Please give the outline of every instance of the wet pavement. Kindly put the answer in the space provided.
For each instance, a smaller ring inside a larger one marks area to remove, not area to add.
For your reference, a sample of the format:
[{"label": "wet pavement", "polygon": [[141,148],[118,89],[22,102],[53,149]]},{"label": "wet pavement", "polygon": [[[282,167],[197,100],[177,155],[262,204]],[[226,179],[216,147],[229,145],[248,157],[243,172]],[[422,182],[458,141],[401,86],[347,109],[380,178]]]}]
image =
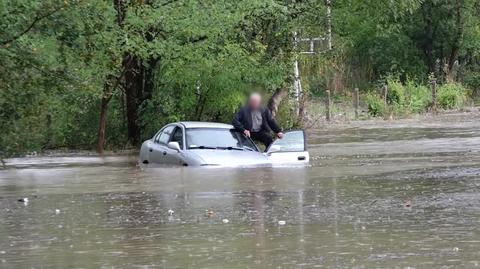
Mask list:
[{"label": "wet pavement", "polygon": [[309,131],[310,167],[295,167],[239,169],[174,167],[141,167],[136,165],[136,156],[82,157],[35,157],[7,160],[8,169],[0,170],[0,268],[328,268],[480,268],[480,123],[477,115],[459,114],[418,120],[359,122]]}]

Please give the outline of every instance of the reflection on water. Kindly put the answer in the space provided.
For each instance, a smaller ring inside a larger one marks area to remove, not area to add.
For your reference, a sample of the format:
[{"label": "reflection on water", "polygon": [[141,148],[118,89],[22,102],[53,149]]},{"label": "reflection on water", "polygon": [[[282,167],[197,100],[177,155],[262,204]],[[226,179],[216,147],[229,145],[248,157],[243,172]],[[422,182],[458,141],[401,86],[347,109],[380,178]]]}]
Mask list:
[{"label": "reflection on water", "polygon": [[[310,132],[309,139],[312,167],[240,169],[159,168],[135,166],[135,156],[108,157],[34,158],[9,160],[10,168],[0,172],[0,268],[294,268],[441,268],[474,268],[480,265],[480,134],[473,121],[460,125],[412,126],[403,129],[380,126],[371,126]],[[28,196],[28,203],[17,201]]]}]

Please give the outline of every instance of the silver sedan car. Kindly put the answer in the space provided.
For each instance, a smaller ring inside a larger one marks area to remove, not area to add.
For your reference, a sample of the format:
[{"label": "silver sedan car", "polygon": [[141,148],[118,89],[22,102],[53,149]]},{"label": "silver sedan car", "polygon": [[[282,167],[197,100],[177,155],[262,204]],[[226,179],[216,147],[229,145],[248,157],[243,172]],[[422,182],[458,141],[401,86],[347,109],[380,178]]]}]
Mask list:
[{"label": "silver sedan car", "polygon": [[230,125],[221,123],[203,122],[177,122],[166,125],[156,133],[153,137],[142,144],[140,152],[140,162],[144,164],[152,163],[157,164],[192,166],[267,166],[277,165],[308,164],[309,160],[309,154],[306,149],[305,132],[300,130],[285,132],[283,139],[277,139],[263,154],[251,139],[236,130]]}]

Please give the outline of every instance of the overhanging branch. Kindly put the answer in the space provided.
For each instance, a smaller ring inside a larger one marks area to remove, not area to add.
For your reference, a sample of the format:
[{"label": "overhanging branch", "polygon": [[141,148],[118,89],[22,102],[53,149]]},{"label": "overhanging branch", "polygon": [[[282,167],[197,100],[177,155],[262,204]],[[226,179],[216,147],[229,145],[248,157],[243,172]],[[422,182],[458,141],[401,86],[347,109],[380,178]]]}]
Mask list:
[{"label": "overhanging branch", "polygon": [[1,46],[2,45],[5,45],[11,43],[26,34],[31,30],[32,30],[35,25],[40,21],[54,14],[63,8],[61,7],[59,7],[45,14],[38,16],[21,32],[16,35],[15,35],[9,39],[2,41],[0,41]]}]

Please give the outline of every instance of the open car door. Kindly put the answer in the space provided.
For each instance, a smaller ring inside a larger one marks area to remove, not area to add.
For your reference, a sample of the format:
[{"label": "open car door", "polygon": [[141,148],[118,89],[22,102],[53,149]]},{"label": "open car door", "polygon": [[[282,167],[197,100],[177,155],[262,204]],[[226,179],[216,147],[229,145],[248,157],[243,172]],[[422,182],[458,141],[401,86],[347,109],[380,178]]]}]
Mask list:
[{"label": "open car door", "polygon": [[274,164],[307,164],[309,161],[309,154],[307,150],[306,143],[306,138],[304,130],[295,130],[293,131],[289,131],[284,133],[284,137],[282,139],[278,139],[273,142],[266,151],[266,154],[272,162]]}]

